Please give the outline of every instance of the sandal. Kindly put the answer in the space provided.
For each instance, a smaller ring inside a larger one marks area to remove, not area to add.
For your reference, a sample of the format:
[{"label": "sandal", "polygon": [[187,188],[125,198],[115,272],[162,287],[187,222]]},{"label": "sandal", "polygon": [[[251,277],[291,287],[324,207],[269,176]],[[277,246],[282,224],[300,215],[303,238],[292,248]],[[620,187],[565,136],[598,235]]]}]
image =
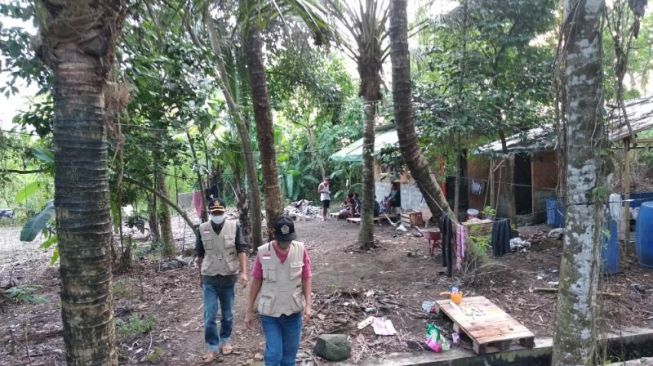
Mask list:
[{"label": "sandal", "polygon": [[213,362],[216,359],[215,354],[214,352],[209,352],[202,356],[202,363],[205,364],[209,364]]},{"label": "sandal", "polygon": [[233,351],[233,349],[231,345],[229,344],[224,344],[222,347],[222,354],[224,355],[228,355],[232,353]]}]

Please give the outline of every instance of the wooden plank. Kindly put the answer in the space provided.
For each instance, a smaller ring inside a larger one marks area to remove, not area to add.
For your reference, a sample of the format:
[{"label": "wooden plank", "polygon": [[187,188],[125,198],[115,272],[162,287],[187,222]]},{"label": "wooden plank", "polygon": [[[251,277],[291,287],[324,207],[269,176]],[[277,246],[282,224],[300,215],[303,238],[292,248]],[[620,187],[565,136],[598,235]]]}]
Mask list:
[{"label": "wooden plank", "polygon": [[[346,221],[352,223],[360,224],[361,220],[361,218],[359,217],[349,217],[351,218],[347,218]],[[380,221],[382,219],[379,217],[374,217],[373,220],[375,223]]]},{"label": "wooden plank", "polygon": [[479,354],[485,353],[491,350],[505,350],[514,340],[528,348],[534,344],[534,334],[524,326],[486,298],[481,296],[463,298],[462,303],[458,305],[449,300],[441,300],[436,302],[437,308],[453,321],[455,331],[465,334],[472,340],[474,351]]}]

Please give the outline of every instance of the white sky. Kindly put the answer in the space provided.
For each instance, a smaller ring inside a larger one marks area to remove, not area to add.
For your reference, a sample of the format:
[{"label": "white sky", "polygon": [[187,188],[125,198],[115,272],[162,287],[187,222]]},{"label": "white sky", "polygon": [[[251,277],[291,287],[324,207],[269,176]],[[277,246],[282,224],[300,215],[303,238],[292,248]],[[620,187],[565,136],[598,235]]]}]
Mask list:
[{"label": "white sky", "polygon": [[[27,87],[24,81],[16,85],[19,89],[19,93],[8,98],[4,94],[0,95],[0,129],[6,130],[13,127],[12,119],[19,111],[27,109],[29,105],[31,97],[36,93],[37,89],[34,85]],[[432,15],[444,14],[452,9],[456,6],[457,1],[453,0],[409,0],[408,5],[408,10],[409,22],[414,21],[417,10],[422,4],[432,3],[431,7]],[[32,34],[36,34],[36,30],[30,23],[26,23],[10,18],[0,18],[0,24],[4,27],[24,27]],[[357,77],[357,70],[355,65],[347,58],[345,58],[348,71],[352,76]],[[0,72],[0,85],[5,85],[9,79],[7,74]],[[389,74],[389,65],[383,69]]]}]

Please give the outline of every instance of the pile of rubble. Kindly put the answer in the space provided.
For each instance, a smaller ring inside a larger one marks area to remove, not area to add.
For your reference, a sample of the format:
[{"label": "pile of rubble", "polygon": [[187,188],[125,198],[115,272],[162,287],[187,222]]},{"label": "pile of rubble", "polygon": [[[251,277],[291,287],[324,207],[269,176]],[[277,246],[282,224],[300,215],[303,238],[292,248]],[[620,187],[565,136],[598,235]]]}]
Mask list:
[{"label": "pile of rubble", "polygon": [[285,215],[286,215],[297,221],[307,221],[312,220],[321,215],[321,208],[317,206],[313,206],[311,201],[303,199],[292,203],[285,208]]}]

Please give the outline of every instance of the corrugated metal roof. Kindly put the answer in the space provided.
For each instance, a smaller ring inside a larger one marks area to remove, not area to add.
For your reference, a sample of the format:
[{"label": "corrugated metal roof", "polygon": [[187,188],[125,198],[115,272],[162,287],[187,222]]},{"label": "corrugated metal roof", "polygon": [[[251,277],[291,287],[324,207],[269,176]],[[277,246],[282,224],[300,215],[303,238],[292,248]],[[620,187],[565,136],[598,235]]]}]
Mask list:
[{"label": "corrugated metal roof", "polygon": [[[548,151],[557,149],[557,137],[554,126],[550,125],[546,125],[525,131],[519,133],[509,137],[506,141],[509,154],[524,152]],[[626,101],[625,105],[628,121],[634,134],[653,129],[653,96]],[[628,136],[629,132],[628,128],[615,105],[607,105],[608,119],[609,140],[612,142],[618,141]],[[476,155],[498,155],[503,153],[501,141],[497,140],[474,149],[472,153]]]},{"label": "corrugated metal roof", "polygon": [[[337,152],[331,155],[330,159],[335,161],[354,162],[362,162],[363,137]],[[395,145],[398,141],[398,137],[396,129],[391,129],[386,131],[375,133],[374,155],[378,154],[386,145]]]},{"label": "corrugated metal roof", "polygon": [[[652,129],[653,127],[653,97],[648,97],[626,101],[625,104],[626,114],[628,117],[628,121],[634,134]],[[609,111],[610,130],[609,137],[610,141],[617,141],[629,136],[629,130],[623,118],[616,105],[608,105]]]},{"label": "corrugated metal roof", "polygon": [[[557,147],[557,141],[555,129],[551,124],[524,131],[511,136],[506,139],[506,146],[509,154],[528,152],[546,151],[553,150]],[[481,146],[471,151],[475,155],[498,155],[503,154],[503,149],[501,140],[498,140]]]}]

